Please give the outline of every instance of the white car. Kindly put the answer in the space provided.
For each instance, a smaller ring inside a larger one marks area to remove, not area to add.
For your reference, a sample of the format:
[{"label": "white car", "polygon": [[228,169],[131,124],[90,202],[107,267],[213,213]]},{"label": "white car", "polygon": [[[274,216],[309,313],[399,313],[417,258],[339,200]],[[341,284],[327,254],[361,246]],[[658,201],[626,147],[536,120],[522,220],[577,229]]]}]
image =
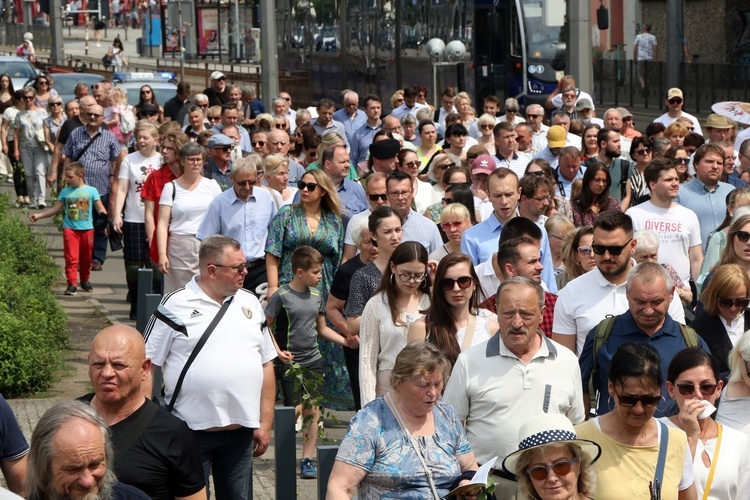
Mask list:
[{"label": "white car", "polygon": [[177,86],[175,75],[170,72],[141,72],[135,73],[130,72],[126,73],[115,73],[113,80],[114,85],[127,91],[128,95],[128,104],[135,105],[140,101],[140,90],[142,86],[147,85],[152,88],[156,101],[159,105],[163,107],[164,103],[176,95]]}]

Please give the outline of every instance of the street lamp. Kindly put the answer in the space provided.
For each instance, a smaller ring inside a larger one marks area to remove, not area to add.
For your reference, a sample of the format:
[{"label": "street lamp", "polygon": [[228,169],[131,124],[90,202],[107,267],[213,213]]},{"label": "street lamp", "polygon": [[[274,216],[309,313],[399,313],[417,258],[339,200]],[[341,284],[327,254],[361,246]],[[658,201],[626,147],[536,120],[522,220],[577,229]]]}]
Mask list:
[{"label": "street lamp", "polygon": [[437,82],[437,68],[440,66],[454,66],[464,61],[467,52],[464,43],[458,40],[453,40],[446,45],[443,40],[436,38],[431,38],[426,45],[426,50],[430,57],[433,68],[433,93],[435,104],[435,109],[439,106]]}]

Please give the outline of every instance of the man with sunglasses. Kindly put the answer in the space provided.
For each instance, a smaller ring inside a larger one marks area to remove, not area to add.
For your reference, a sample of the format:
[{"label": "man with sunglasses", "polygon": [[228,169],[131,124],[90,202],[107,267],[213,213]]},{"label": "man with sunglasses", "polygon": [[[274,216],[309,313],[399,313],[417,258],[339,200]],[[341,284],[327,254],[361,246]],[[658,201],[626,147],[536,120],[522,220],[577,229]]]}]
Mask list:
[{"label": "man with sunglasses", "polygon": [[680,117],[684,117],[690,119],[695,127],[694,132],[703,135],[698,119],[694,116],[683,111],[684,99],[681,89],[677,88],[670,88],[667,93],[666,99],[665,101],[668,111],[653,121],[659,123],[660,123],[667,127]]},{"label": "man with sunglasses", "polygon": [[232,169],[232,150],[234,147],[234,141],[229,137],[221,133],[217,133],[209,138],[207,152],[208,150],[207,161],[203,169],[203,174],[206,178],[215,180],[224,192],[231,186],[230,176]]},{"label": "man with sunglasses", "polygon": [[626,213],[632,218],[634,231],[645,230],[653,231],[660,240],[658,262],[669,264],[673,267],[682,281],[688,283],[690,279],[697,280],[703,260],[701,245],[700,225],[697,217],[693,211],[674,202],[679,193],[680,182],[674,163],[664,158],[658,158],[651,161],[644,170],[644,179],[651,193],[650,200],[628,209]]},{"label": "man with sunglasses", "polygon": [[305,168],[289,156],[290,139],[287,132],[279,129],[275,129],[267,133],[268,142],[265,147],[269,154],[280,154],[287,158],[289,162],[288,171],[288,186],[296,186],[297,183],[305,173]]},{"label": "man with sunglasses", "polygon": [[[594,223],[593,242],[592,247],[596,264],[595,268],[570,282],[559,292],[555,310],[552,339],[568,348],[580,356],[587,335],[605,316],[621,314],[627,310],[626,283],[629,271],[634,265],[633,256],[637,242],[633,239],[633,223],[629,216],[619,211],[603,212]],[[677,322],[684,323],[684,311],[679,297],[675,294],[671,294],[668,299],[669,315]]]},{"label": "man with sunglasses", "polygon": [[658,351],[661,359],[662,381],[661,394],[668,400],[666,405],[658,404],[654,417],[674,415],[678,410],[675,402],[669,398],[665,383],[667,379],[667,370],[672,359],[682,349],[699,346],[710,354],[709,346],[694,332],[682,331],[690,327],[680,326],[668,312],[674,295],[674,285],[667,271],[662,265],[651,262],[644,262],[634,267],[628,274],[626,286],[627,310],[611,319],[602,319],[608,322],[613,321],[609,335],[595,352],[595,336],[604,334],[597,325],[588,332],[579,361],[583,380],[584,402],[588,411],[591,402],[589,382],[593,375],[592,383],[596,398],[596,415],[603,415],[610,411],[607,376],[612,358],[621,344],[641,342],[647,343]]},{"label": "man with sunglasses", "polygon": [[369,208],[353,216],[347,224],[345,235],[343,260],[349,260],[357,254],[357,246],[353,239],[352,232],[352,228],[356,226],[358,220],[363,219],[367,220],[372,212],[376,209],[382,206],[389,206],[388,198],[386,188],[386,174],[381,172],[374,172],[364,177],[365,191]]},{"label": "man with sunglasses", "polygon": [[212,235],[201,241],[199,255],[199,272],[187,285],[164,297],[144,332],[147,357],[152,360],[152,371],[142,388],[144,394],[151,398],[154,367],[163,367],[166,400],[172,403],[178,378],[200,338],[218,314],[222,314],[211,336],[194,359],[174,403],[173,414],[187,423],[200,447],[205,470],[212,472],[215,498],[253,499],[252,476],[252,457],[262,455],[268,448],[274,411],[275,381],[273,362],[277,354],[270,336],[263,331],[264,313],[258,298],[242,287],[249,265],[240,242],[222,235]]},{"label": "man with sunglasses", "polygon": [[226,84],[226,77],[221,71],[213,71],[209,77],[210,85],[203,92],[208,98],[210,106],[220,106],[229,102],[229,97]]},{"label": "man with sunglasses", "polygon": [[[501,284],[496,297],[499,331],[487,341],[461,353],[453,369],[444,394],[444,401],[453,407],[459,420],[465,421],[466,433],[477,460],[481,465],[496,456],[506,456],[517,449],[517,440],[513,439],[522,424],[530,418],[541,413],[563,414],[575,424],[583,421],[585,416],[579,367],[575,356],[545,336],[539,328],[544,312],[544,299],[542,287],[535,281],[521,276],[512,276]],[[517,484],[514,477],[495,469],[496,498],[516,498]]]},{"label": "man with sunglasses", "polygon": [[[78,104],[79,111],[77,113],[67,114],[67,118],[58,131],[55,147],[51,164],[50,174],[48,176],[48,183],[53,186],[59,179],[62,183],[62,176],[63,156],[62,151],[70,135],[75,129],[85,126],[88,122],[88,107],[97,103],[92,96],[87,95],[81,98]],[[66,114],[68,110],[66,105]]]}]

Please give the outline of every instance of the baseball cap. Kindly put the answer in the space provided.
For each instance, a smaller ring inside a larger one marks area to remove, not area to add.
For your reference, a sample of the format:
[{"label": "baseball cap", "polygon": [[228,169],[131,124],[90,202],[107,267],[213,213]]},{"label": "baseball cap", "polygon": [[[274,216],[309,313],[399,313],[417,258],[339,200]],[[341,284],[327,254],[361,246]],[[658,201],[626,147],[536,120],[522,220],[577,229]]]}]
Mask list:
[{"label": "baseball cap", "polygon": [[667,96],[667,100],[669,100],[673,98],[677,98],[684,99],[682,91],[678,88],[670,88],[668,91]]},{"label": "baseball cap", "polygon": [[547,135],[547,139],[549,148],[560,148],[565,147],[566,143],[567,136],[567,132],[563,126],[559,125],[554,125],[549,128]]},{"label": "baseball cap", "polygon": [[211,81],[216,80],[222,79],[222,78],[226,79],[225,75],[221,72],[219,71],[215,71],[211,73],[210,78]]},{"label": "baseball cap", "polygon": [[622,107],[618,107],[617,110],[620,113],[623,120],[627,118],[632,118],[633,116],[626,108]]},{"label": "baseball cap", "polygon": [[472,162],[471,173],[474,174],[478,173],[490,175],[496,168],[495,162],[492,157],[486,154],[485,154],[479,156]]},{"label": "baseball cap", "polygon": [[215,134],[209,138],[208,145],[209,149],[217,147],[234,146],[234,141],[230,138],[223,134]]},{"label": "baseball cap", "polygon": [[710,114],[707,119],[706,126],[707,128],[728,129],[732,128],[732,125],[730,125],[726,117],[718,114]]},{"label": "baseball cap", "polygon": [[593,110],[594,108],[593,104],[591,102],[588,98],[580,98],[576,104],[575,107],[576,111],[581,111],[585,109],[589,109]]}]

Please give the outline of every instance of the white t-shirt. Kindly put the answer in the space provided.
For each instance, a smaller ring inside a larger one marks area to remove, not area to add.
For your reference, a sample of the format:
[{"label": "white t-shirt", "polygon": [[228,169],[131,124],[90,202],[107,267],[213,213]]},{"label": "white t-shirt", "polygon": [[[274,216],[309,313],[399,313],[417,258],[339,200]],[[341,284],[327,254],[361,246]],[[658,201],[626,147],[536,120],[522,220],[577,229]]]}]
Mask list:
[{"label": "white t-shirt", "polygon": [[[10,141],[14,140],[13,137],[15,126],[14,125],[16,117],[20,111],[14,106],[10,106],[3,112],[2,119],[8,122],[7,136],[7,140]],[[12,151],[9,151],[9,155],[13,153]]]},{"label": "white t-shirt", "polygon": [[634,230],[651,230],[659,237],[660,242],[658,259],[660,263],[670,264],[685,283],[689,282],[691,271],[690,267],[689,248],[701,245],[700,225],[697,217],[693,211],[677,204],[668,209],[658,207],[649,201],[626,210],[626,214],[630,216],[633,222]]},{"label": "white t-shirt", "polygon": [[416,211],[420,214],[424,214],[429,207],[441,200],[442,199],[437,197],[435,192],[429,183],[417,179],[416,184],[416,192],[414,198],[414,202],[416,206]]},{"label": "white t-shirt", "polygon": [[[215,180],[204,177],[196,188],[191,191],[184,188],[176,181],[165,184],[159,204],[172,207],[172,215],[169,230],[170,234],[183,235],[195,235],[206,213],[208,207],[215,197],[222,193],[220,186]],[[176,192],[173,190],[176,185]]]},{"label": "white t-shirt", "polygon": [[665,113],[658,118],[654,120],[654,122],[663,124],[666,128],[667,127],[672,124],[676,119],[680,117],[684,117],[692,121],[694,126],[694,132],[703,135],[703,133],[698,119],[694,116],[690,114],[683,111],[679,117],[673,118],[667,113]]},{"label": "white t-shirt", "polygon": [[[356,246],[356,243],[354,242],[352,232],[353,232],[354,222],[362,218],[368,219],[372,212],[369,208],[368,209],[353,216],[352,217],[347,224],[345,232],[345,238],[344,243],[347,245],[351,245]],[[357,248],[357,255],[359,251]]]},{"label": "white t-shirt", "polygon": [[148,176],[155,171],[159,170],[162,165],[162,155],[157,153],[148,158],[143,156],[140,152],[135,152],[126,156],[121,165],[118,179],[128,181],[129,185],[128,192],[124,209],[123,221],[134,223],[144,223],[144,203],[141,197],[141,192],[144,184]]}]

